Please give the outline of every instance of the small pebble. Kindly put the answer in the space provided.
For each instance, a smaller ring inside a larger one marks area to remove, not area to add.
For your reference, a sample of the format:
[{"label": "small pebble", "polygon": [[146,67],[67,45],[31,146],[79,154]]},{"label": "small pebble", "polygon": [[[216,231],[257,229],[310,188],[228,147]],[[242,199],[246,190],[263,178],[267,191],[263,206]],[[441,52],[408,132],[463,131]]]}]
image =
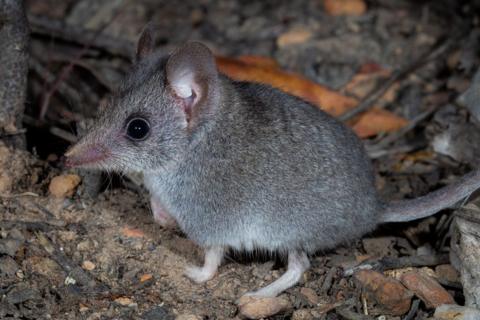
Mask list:
[{"label": "small pebble", "polygon": [[304,287],[300,289],[300,293],[305,297],[310,304],[316,306],[319,302],[319,298],[315,291],[313,289]]},{"label": "small pebble", "polygon": [[480,310],[473,308],[465,307],[457,305],[450,304],[446,304],[440,306],[436,308],[434,315],[435,319],[442,320],[476,320],[480,319]]},{"label": "small pebble", "polygon": [[175,320],[202,320],[203,318],[199,316],[191,314],[181,314],[176,317]]},{"label": "small pebble", "polygon": [[131,299],[127,297],[120,297],[114,300],[114,301],[119,304],[123,306],[133,306],[135,304],[132,299]]},{"label": "small pebble", "polygon": [[292,308],[289,300],[282,296],[278,297],[265,297],[243,296],[239,299],[238,303],[240,314],[249,319],[259,319],[269,317],[278,314]]},{"label": "small pebble", "polygon": [[85,260],[82,264],[82,268],[88,271],[92,271],[91,270],[95,269],[95,267],[96,267],[94,263],[88,260]]},{"label": "small pebble", "polygon": [[16,239],[8,238],[6,239],[0,239],[0,254],[5,254],[13,257],[22,244],[24,242],[23,241]]},{"label": "small pebble", "polygon": [[64,284],[67,285],[72,285],[76,284],[76,280],[73,278],[69,276],[68,275],[65,279]]},{"label": "small pebble", "polygon": [[293,320],[310,320],[315,319],[309,309],[300,309],[294,311],[291,318]]},{"label": "small pebble", "polygon": [[49,188],[49,193],[56,197],[59,198],[69,197],[73,195],[76,188],[80,183],[82,179],[78,175],[72,174],[67,174],[65,175],[61,175],[53,178],[50,183]]},{"label": "small pebble", "polygon": [[443,279],[452,282],[459,282],[459,274],[458,272],[452,265],[448,264],[443,264],[445,265],[440,265],[436,266],[435,271],[436,276],[440,279]]}]

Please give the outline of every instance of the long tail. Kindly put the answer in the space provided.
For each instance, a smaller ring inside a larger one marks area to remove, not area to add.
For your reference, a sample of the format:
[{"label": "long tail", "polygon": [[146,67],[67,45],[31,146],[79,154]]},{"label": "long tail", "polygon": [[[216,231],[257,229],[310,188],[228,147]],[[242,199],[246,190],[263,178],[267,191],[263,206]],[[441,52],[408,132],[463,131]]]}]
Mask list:
[{"label": "long tail", "polygon": [[403,222],[415,220],[430,216],[438,212],[443,209],[450,207],[469,196],[475,191],[480,188],[480,169],[476,169],[462,177],[457,181],[440,189],[414,199],[403,200],[387,203],[381,218],[381,222]]}]

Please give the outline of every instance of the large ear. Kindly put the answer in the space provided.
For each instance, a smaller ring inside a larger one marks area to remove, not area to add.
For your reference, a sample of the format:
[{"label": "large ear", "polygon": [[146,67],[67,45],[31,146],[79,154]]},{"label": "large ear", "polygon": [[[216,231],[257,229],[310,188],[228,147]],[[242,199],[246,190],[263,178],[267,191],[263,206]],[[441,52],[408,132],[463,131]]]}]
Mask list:
[{"label": "large ear", "polygon": [[154,37],[153,27],[152,23],[148,23],[143,30],[137,43],[136,60],[137,62],[141,60],[152,53],[153,51],[155,42]]},{"label": "large ear", "polygon": [[185,113],[187,122],[190,124],[191,120],[195,120],[203,112],[205,112],[216,104],[218,97],[218,73],[214,57],[211,51],[204,45],[198,42],[188,42],[173,53],[168,60],[166,67],[166,73],[167,89],[171,91],[176,101]]}]

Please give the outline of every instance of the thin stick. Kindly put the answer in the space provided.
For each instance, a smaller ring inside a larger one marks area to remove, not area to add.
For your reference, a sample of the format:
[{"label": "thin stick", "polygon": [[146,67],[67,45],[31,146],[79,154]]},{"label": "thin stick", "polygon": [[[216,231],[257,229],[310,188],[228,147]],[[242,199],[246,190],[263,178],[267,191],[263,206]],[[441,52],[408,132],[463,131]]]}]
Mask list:
[{"label": "thin stick", "polygon": [[384,95],[387,90],[396,82],[404,78],[417,69],[438,58],[451,49],[458,39],[455,37],[451,37],[440,45],[438,46],[404,68],[394,72],[388,80],[378,87],[374,89],[353,109],[346,112],[338,118],[342,121],[347,121],[372,107],[375,102]]},{"label": "thin stick", "polygon": [[354,267],[350,268],[344,270],[344,276],[350,276],[360,270],[375,270],[380,271],[404,268],[409,267],[438,266],[436,265],[444,264],[449,262],[449,254],[442,254],[440,255],[427,255],[409,256],[397,258],[391,257],[384,257],[378,260],[369,260],[362,263]]},{"label": "thin stick", "polygon": [[49,90],[46,91],[42,97],[40,107],[39,119],[43,120],[48,109],[49,104],[50,100],[53,95],[57,90],[61,82],[63,82],[68,76],[74,67],[77,63],[89,49],[92,45],[95,40],[118,16],[123,10],[117,10],[117,11],[109,21],[108,21],[101,27],[92,35],[92,39],[87,43],[83,47],[72,60],[69,64],[62,68],[55,81],[51,85]]},{"label": "thin stick", "polygon": [[96,48],[107,52],[113,55],[119,56],[123,58],[130,59],[133,55],[133,44],[129,41],[105,35],[99,35],[95,36],[95,32],[81,27],[66,24],[62,21],[51,19],[44,16],[28,15],[28,19],[30,23],[33,34],[52,37],[69,42],[71,42],[82,45],[90,43],[90,47]]}]

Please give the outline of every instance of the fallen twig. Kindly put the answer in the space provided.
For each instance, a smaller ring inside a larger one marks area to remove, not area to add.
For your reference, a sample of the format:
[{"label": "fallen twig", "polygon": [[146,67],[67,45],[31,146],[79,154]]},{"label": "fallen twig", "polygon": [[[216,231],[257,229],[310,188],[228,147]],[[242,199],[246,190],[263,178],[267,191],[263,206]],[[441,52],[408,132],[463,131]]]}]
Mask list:
[{"label": "fallen twig", "polygon": [[36,231],[36,235],[39,242],[52,259],[60,265],[69,276],[81,285],[86,287],[93,288],[99,287],[99,284],[97,282],[90,274],[74,263],[62,252],[54,247],[50,240],[42,233]]},{"label": "fallen twig", "polygon": [[134,49],[134,45],[129,41],[101,34],[97,35],[95,31],[88,30],[77,26],[68,25],[62,21],[52,19],[33,15],[29,15],[28,18],[32,29],[32,33],[57,38],[68,42],[72,42],[84,46],[89,43],[91,47],[96,48],[107,52],[113,55],[119,56],[123,58],[130,59],[133,57]]},{"label": "fallen twig", "polygon": [[59,227],[55,225],[52,225],[47,222],[33,221],[11,220],[1,220],[0,222],[0,226],[7,229],[12,229],[17,227],[20,226],[27,230],[32,231],[39,231],[46,232]]},{"label": "fallen twig", "polygon": [[412,304],[410,309],[408,313],[403,319],[404,320],[410,320],[414,319],[414,317],[417,313],[419,307],[420,301],[419,299],[415,299]]},{"label": "fallen twig", "polygon": [[[81,110],[82,104],[83,106],[82,100],[77,90],[76,90],[64,82],[57,84],[57,91],[69,101],[73,106],[75,110]],[[48,84],[53,84],[55,81],[55,75],[46,68],[42,66],[42,64],[35,58],[30,59],[30,66],[32,70]]]},{"label": "fallen twig", "polygon": [[375,319],[370,316],[365,315],[357,313],[354,312],[345,307],[338,307],[336,308],[335,309],[336,313],[345,319],[350,320],[372,320]]},{"label": "fallen twig", "polygon": [[396,82],[404,78],[419,68],[438,58],[451,50],[454,44],[458,42],[458,37],[452,36],[441,44],[435,47],[430,51],[405,67],[393,73],[389,79],[373,90],[354,108],[339,116],[340,121],[347,121],[372,107],[375,102],[384,95],[387,90]]},{"label": "fallen twig", "polygon": [[85,53],[92,45],[93,43],[100,35],[116,18],[120,14],[121,10],[117,10],[113,17],[92,34],[92,37],[77,54],[72,60],[69,64],[62,68],[57,77],[55,81],[51,84],[50,88],[46,91],[42,97],[40,105],[39,119],[43,120],[48,109],[50,99],[57,90],[59,86],[68,76],[76,64],[82,57]]},{"label": "fallen twig", "polygon": [[357,271],[366,269],[371,270],[381,271],[411,267],[436,266],[441,264],[445,264],[449,262],[449,258],[448,254],[443,254],[439,255],[427,255],[409,256],[396,258],[394,257],[384,257],[378,260],[368,260],[358,265],[344,270],[344,275],[349,276],[353,275]]}]

